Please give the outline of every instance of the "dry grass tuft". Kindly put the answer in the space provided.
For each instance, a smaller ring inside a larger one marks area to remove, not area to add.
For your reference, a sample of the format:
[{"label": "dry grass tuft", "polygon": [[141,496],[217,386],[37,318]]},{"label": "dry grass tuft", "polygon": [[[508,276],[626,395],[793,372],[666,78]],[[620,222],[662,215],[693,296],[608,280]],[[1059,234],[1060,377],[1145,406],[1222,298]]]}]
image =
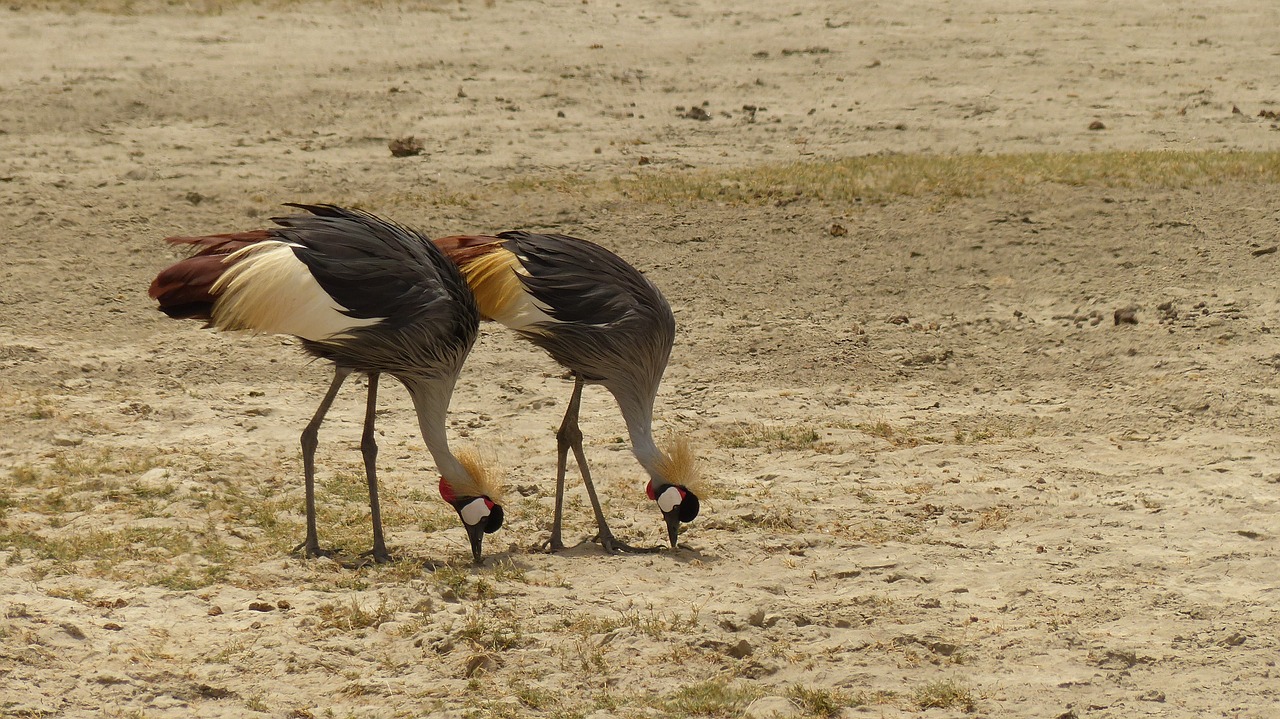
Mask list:
[{"label": "dry grass tuft", "polygon": [[822,450],[821,434],[816,428],[806,425],[767,426],[763,424],[740,422],[716,432],[715,437],[720,446],[727,448],[760,448],[779,451],[818,451]]},{"label": "dry grass tuft", "polygon": [[933,708],[959,708],[965,711],[972,711],[976,703],[976,698],[971,690],[954,679],[929,682],[917,688],[912,695],[912,701],[917,708],[922,710]]},{"label": "dry grass tuft", "polygon": [[654,202],[686,202],[717,201],[751,205],[793,199],[808,199],[841,204],[863,201],[880,202],[896,197],[934,195],[957,198],[983,196],[998,192],[1018,191],[1045,184],[1116,187],[1152,186],[1171,189],[1229,181],[1280,182],[1280,152],[1135,152],[1114,151],[1084,154],[1036,153],[1013,155],[882,155],[764,166],[742,170],[679,174],[665,173],[612,182],[613,189],[626,198]]}]

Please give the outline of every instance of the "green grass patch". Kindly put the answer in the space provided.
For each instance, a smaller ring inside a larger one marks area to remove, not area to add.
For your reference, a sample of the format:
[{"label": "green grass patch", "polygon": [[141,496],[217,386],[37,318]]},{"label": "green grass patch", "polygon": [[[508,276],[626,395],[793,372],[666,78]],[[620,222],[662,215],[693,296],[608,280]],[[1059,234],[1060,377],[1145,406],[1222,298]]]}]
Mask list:
[{"label": "green grass patch", "polygon": [[701,607],[694,607],[688,616],[681,616],[677,613],[651,610],[644,612],[637,610],[619,610],[615,616],[602,617],[584,613],[576,613],[565,616],[560,621],[560,627],[571,631],[585,638],[603,635],[622,629],[645,635],[658,640],[671,632],[684,632],[694,629],[698,623]]},{"label": "green grass patch", "polygon": [[689,685],[660,698],[654,703],[654,707],[669,716],[739,717],[751,702],[765,694],[764,688],[743,683],[733,683],[717,679]]},{"label": "green grass patch", "polygon": [[478,651],[496,653],[523,647],[527,642],[521,624],[521,618],[507,611],[492,611],[478,610],[469,613],[455,634],[458,638],[469,641]]},{"label": "green grass patch", "polygon": [[382,598],[377,606],[367,607],[361,604],[353,597],[349,602],[336,602],[323,604],[316,608],[321,627],[335,629],[345,632],[376,627],[393,619],[397,610],[388,604],[386,598]]},{"label": "green grass patch", "polygon": [[[1094,153],[1034,153],[1011,155],[883,155],[771,165],[738,170],[679,173],[664,172],[611,181],[610,188],[621,196],[639,201],[671,203],[726,202],[748,205],[794,199],[807,199],[846,205],[858,201],[880,202],[899,197],[934,196],[957,198],[974,197],[1050,184],[1074,186],[1182,188],[1233,181],[1280,183],[1280,152],[1238,152],[1110,151]],[[572,190],[572,183],[558,185]]]},{"label": "green grass patch", "polygon": [[855,428],[867,435],[884,440],[895,447],[909,448],[919,446],[929,438],[922,438],[896,427],[885,421],[881,421],[857,424]]},{"label": "green grass patch", "polygon": [[473,207],[493,201],[539,204],[548,195],[584,206],[610,206],[621,201],[695,208],[708,205],[770,206],[797,201],[812,201],[840,207],[881,204],[904,198],[928,198],[934,207],[950,201],[1007,192],[1027,192],[1049,185],[1081,187],[1175,189],[1235,183],[1280,184],[1280,152],[1151,151],[1131,152],[1113,151],[1091,153],[1032,153],[1012,155],[884,155],[763,165],[733,169],[678,171],[662,169],[611,177],[571,174],[530,174],[499,183],[450,188],[414,188],[350,199],[352,205],[388,214],[428,213],[442,206]]},{"label": "green grass patch", "polygon": [[794,685],[787,689],[787,697],[797,704],[807,716],[820,717],[827,719],[835,717],[841,714],[844,708],[861,706],[868,703],[865,697],[841,691]]},{"label": "green grass patch", "polygon": [[933,197],[941,200],[988,196],[995,193],[1024,191],[1049,184],[1082,187],[1178,189],[1234,182],[1280,184],[1280,151],[1254,152],[1185,151],[1106,151],[1090,153],[1051,153],[939,155],[880,155],[762,165],[748,168],[678,172],[657,169],[636,175],[600,179],[579,175],[540,175],[515,178],[497,186],[472,188],[466,198],[446,193],[410,191],[380,198],[368,198],[366,204],[380,206],[406,204],[409,208],[474,203],[499,194],[506,198],[543,194],[565,195],[585,204],[623,199],[639,202],[696,206],[701,204],[768,205],[799,200],[818,201],[835,205],[884,202],[907,197]]},{"label": "green grass patch", "polygon": [[912,702],[918,709],[941,708],[958,708],[968,711],[973,711],[976,702],[976,698],[971,689],[952,679],[929,682],[915,689],[912,694]]}]

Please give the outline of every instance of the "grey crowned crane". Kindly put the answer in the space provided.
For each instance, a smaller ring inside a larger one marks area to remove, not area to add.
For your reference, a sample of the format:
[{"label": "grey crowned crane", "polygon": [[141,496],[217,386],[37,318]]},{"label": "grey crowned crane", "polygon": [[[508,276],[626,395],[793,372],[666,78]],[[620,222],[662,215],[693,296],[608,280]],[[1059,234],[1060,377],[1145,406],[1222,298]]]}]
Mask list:
[{"label": "grey crowned crane", "polygon": [[448,257],[457,263],[476,297],[482,318],[498,321],[548,353],[573,375],[574,388],[557,437],[558,453],[555,513],[550,537],[546,544],[552,551],[562,550],[562,511],[567,455],[572,449],[595,515],[601,544],[606,551],[653,551],[632,547],[612,537],[588,470],[578,420],[583,385],[601,384],[614,396],[626,424],[635,456],[650,478],[645,490],[663,514],[671,547],[677,547],[680,524],[694,520],[700,509],[698,467],[687,440],[677,439],[660,449],[654,439],[651,425],[655,398],[671,352],[675,331],[674,313],[656,286],[635,268],[605,248],[575,237],[517,232],[488,236],[451,236],[433,240]]},{"label": "grey crowned crane", "polygon": [[333,362],[335,375],[301,438],[305,481],[306,539],[294,551],[308,557],[333,554],[319,545],[316,523],[314,479],[318,430],[342,384],[353,371],[368,375],[368,391],[361,447],[369,490],[373,536],[372,559],[378,563],[391,560],[384,539],[378,499],[374,426],[379,376],[385,373],[397,378],[409,391],[424,441],[440,474],[439,493],[457,512],[467,532],[474,561],[482,561],[482,537],[497,530],[504,520],[499,487],[482,463],[468,454],[454,455],[446,438],[446,414],[459,372],[476,338],[479,320],[475,299],[458,269],[424,235],[366,213],[328,205],[289,204],[308,213],[273,219],[277,227],[238,233],[166,239],[170,244],[195,246],[196,253],[158,273],[148,292],[169,317],[204,319],[210,328],[295,335],[307,354]]}]

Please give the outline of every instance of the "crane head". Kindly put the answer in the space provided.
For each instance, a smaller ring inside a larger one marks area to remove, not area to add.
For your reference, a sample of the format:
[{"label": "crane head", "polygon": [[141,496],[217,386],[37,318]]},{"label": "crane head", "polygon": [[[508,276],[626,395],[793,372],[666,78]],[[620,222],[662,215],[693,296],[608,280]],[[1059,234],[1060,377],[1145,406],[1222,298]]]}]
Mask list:
[{"label": "crane head", "polygon": [[663,484],[656,486],[651,479],[646,487],[646,495],[656,502],[663,515],[667,527],[669,540],[672,548],[676,548],[677,544],[680,524],[690,522],[697,517],[700,509],[700,501],[697,495],[683,485]]},{"label": "crane head", "polygon": [[439,488],[442,499],[455,508],[466,530],[475,564],[480,564],[483,560],[482,549],[484,534],[492,534],[502,527],[504,516],[503,507],[487,496],[469,496],[457,497],[445,478],[441,477]]},{"label": "crane head", "polygon": [[651,473],[651,478],[646,488],[646,495],[657,503],[666,523],[670,544],[673,549],[677,547],[680,524],[694,521],[700,510],[700,494],[704,493],[705,486],[701,476],[701,469],[696,455],[686,437],[672,435],[667,441],[656,473]]},{"label": "crane head", "polygon": [[466,531],[475,563],[479,564],[483,562],[482,547],[484,535],[496,532],[503,525],[504,515],[502,504],[502,483],[492,463],[481,459],[478,453],[471,450],[465,450],[458,453],[457,458],[465,473],[449,480],[442,476],[439,485],[439,491],[442,499],[456,509]]}]

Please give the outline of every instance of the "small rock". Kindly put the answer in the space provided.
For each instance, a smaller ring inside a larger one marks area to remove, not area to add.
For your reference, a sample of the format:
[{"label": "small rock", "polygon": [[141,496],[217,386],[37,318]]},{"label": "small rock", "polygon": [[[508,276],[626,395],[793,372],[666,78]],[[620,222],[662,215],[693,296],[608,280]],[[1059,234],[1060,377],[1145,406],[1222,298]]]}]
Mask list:
[{"label": "small rock", "polygon": [[685,119],[690,119],[700,121],[708,121],[712,119],[710,114],[702,106],[693,106],[679,116]]},{"label": "small rock", "polygon": [[1129,306],[1114,311],[1113,316],[1114,325],[1118,326],[1122,324],[1138,324],[1137,316],[1138,306]]},{"label": "small rock", "polygon": [[497,665],[495,660],[490,654],[476,654],[468,658],[465,667],[465,677],[470,678],[478,674],[486,673],[492,671]]},{"label": "small rock", "polygon": [[727,652],[731,657],[739,659],[747,657],[753,653],[753,648],[747,640],[743,639],[728,648]]},{"label": "small rock", "polygon": [[156,467],[148,470],[138,477],[137,482],[138,486],[148,489],[160,489],[170,484],[169,480],[172,472],[167,468],[161,467]]},{"label": "small rock", "polygon": [[747,679],[760,679],[775,674],[779,671],[779,667],[773,664],[763,663],[757,660],[744,660],[741,665],[735,668],[736,673],[740,676]]},{"label": "small rock", "polygon": [[287,610],[291,609],[291,603],[286,600],[280,600],[276,602],[276,607],[281,610]]},{"label": "small rock", "polygon": [[1236,632],[1217,643],[1222,646],[1231,647],[1240,646],[1246,642],[1247,636],[1238,632]]},{"label": "small rock", "polygon": [[1097,131],[1106,129],[1105,124],[1099,120],[1095,120],[1089,124],[1088,129],[1092,131]]},{"label": "small rock", "polygon": [[207,612],[208,616],[218,616],[224,613],[221,607],[215,605],[209,608]]},{"label": "small rock", "polygon": [[424,149],[423,143],[414,136],[406,136],[408,137],[398,138],[393,140],[389,143],[388,147],[393,157],[404,157],[420,155]]},{"label": "small rock", "polygon": [[275,606],[267,602],[251,602],[248,608],[251,610],[261,612],[270,612],[275,610]]},{"label": "small rock", "polygon": [[199,695],[206,698],[215,699],[220,699],[235,696],[234,692],[228,689],[220,687],[216,687],[206,684],[201,684],[196,688]]},{"label": "small rock", "polygon": [[150,405],[134,400],[122,402],[117,405],[117,410],[122,414],[140,416],[149,416],[154,410]]},{"label": "small rock", "polygon": [[746,719],[777,719],[802,716],[801,709],[792,701],[786,697],[776,696],[766,696],[752,702],[744,711],[742,716]]}]

